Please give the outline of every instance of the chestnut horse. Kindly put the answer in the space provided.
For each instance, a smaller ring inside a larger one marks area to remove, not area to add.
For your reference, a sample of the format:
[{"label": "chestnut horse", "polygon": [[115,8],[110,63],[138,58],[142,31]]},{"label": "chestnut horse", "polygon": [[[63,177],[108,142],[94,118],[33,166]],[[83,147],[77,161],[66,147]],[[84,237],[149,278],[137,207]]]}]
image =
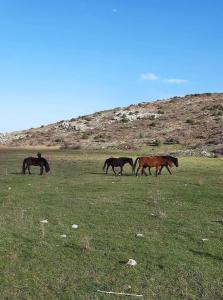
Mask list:
[{"label": "chestnut horse", "polygon": [[[124,175],[122,174],[123,170],[123,166],[127,163],[131,165],[133,168],[133,162],[132,158],[124,157],[122,157],[116,158],[111,157],[107,159],[106,158],[103,168],[104,171],[107,164],[106,173],[107,175],[108,171],[108,170],[111,165],[112,167],[112,169],[115,175]],[[114,167],[120,167],[120,172],[117,174],[114,169]]]},{"label": "chestnut horse", "polygon": [[42,157],[41,158],[41,153],[38,153],[37,156],[39,157],[28,157],[23,160],[22,171],[23,175],[24,173],[25,175],[27,168],[30,175],[31,174],[30,167],[31,165],[36,166],[40,166],[40,175],[44,174],[43,173],[44,167],[45,169],[45,171],[48,172],[50,171],[50,168],[48,163],[46,159]]},{"label": "chestnut horse", "polygon": [[140,169],[141,169],[141,173],[147,175],[145,172],[145,170],[148,166],[149,170],[149,171],[151,175],[150,169],[151,167],[155,167],[156,169],[156,177],[159,173],[160,175],[163,168],[164,167],[166,167],[169,173],[172,175],[172,174],[169,168],[170,167],[174,164],[177,168],[178,166],[178,159],[174,157],[170,156],[152,156],[148,157],[140,157],[136,158],[133,168],[133,172],[135,172],[135,169],[138,161],[139,161],[138,166],[136,173],[136,177],[137,176]]}]

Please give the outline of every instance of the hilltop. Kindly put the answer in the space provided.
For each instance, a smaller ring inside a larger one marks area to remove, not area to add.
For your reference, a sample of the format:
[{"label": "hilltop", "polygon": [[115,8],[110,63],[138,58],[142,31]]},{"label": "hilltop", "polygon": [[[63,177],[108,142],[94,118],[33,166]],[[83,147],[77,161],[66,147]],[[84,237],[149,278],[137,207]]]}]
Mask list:
[{"label": "hilltop", "polygon": [[88,115],[61,121],[53,124],[5,134],[0,134],[0,145],[16,147],[48,147],[69,148],[78,149],[82,148],[95,149],[107,148],[128,149],[138,149],[144,145],[157,146],[161,144],[178,144],[197,147],[207,145],[216,145],[223,144],[223,93],[207,93],[203,94],[193,94],[182,97],[175,97],[164,100],[158,100],[151,102],[143,102],[122,108],[118,107],[110,110],[98,112]]}]

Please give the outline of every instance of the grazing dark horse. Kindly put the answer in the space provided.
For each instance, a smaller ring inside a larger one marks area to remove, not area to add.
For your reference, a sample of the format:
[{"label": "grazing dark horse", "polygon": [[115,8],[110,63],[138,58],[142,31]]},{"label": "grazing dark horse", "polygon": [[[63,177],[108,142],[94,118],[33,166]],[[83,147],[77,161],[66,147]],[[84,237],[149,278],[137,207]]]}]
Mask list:
[{"label": "grazing dark horse", "polygon": [[[113,157],[106,159],[103,168],[104,171],[106,166],[107,166],[106,171],[106,175],[108,172],[108,170],[111,165],[112,167],[112,169],[115,175],[124,175],[122,174],[123,170],[123,166],[127,163],[130,164],[131,167],[133,167],[133,162],[132,158],[124,157],[114,158]],[[120,167],[120,172],[117,174],[114,169],[114,167]]]},{"label": "grazing dark horse", "polygon": [[151,175],[150,169],[151,167],[155,167],[156,169],[156,177],[158,174],[160,175],[163,168],[164,167],[166,167],[169,173],[172,175],[172,174],[169,168],[170,167],[174,164],[177,168],[178,166],[178,159],[174,157],[170,156],[151,156],[149,157],[138,157],[135,161],[133,168],[133,172],[135,172],[135,169],[138,161],[139,161],[138,166],[136,173],[136,177],[138,174],[138,172],[141,168],[141,174],[143,174],[147,175],[145,171],[145,170],[148,166],[150,174]]},{"label": "grazing dark horse", "polygon": [[40,166],[40,175],[44,174],[43,173],[44,167],[46,173],[50,171],[50,168],[48,163],[46,159],[42,157],[41,158],[41,153],[39,153],[38,152],[37,157],[28,157],[23,160],[22,171],[23,175],[24,173],[25,175],[27,168],[30,175],[31,174],[30,167],[31,165],[36,166]]}]

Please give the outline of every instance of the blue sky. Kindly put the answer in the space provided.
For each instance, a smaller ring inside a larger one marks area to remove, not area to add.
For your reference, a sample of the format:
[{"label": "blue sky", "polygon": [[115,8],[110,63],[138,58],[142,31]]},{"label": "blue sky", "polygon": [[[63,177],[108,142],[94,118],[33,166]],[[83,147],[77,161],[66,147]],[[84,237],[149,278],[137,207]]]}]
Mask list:
[{"label": "blue sky", "polygon": [[100,110],[156,99],[167,98],[171,96],[205,92],[221,92],[223,88],[223,1],[219,0],[74,0],[0,0],[0,101],[1,105],[0,132],[24,129],[78,116]]}]

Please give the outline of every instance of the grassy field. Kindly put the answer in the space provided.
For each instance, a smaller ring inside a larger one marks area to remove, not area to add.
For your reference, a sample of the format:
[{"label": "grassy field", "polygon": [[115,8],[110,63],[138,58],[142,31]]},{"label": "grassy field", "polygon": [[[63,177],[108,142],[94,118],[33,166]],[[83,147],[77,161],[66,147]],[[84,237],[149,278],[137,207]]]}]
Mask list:
[{"label": "grassy field", "polygon": [[[36,152],[17,150],[0,150],[0,275],[1,299],[124,299],[124,297],[100,294],[97,290],[102,290],[140,294],[144,295],[143,299],[223,299],[223,160],[219,158],[179,158],[179,168],[173,169],[173,177],[164,170],[162,175],[157,178],[155,176],[141,177],[130,176],[130,168],[125,168],[125,176],[104,175],[102,171],[103,160],[110,155],[100,152],[44,151],[44,156],[49,160],[52,170],[50,175],[38,176],[39,168],[33,168],[31,176],[21,176],[21,163],[23,158]],[[137,260],[137,266],[131,268],[125,264],[131,258]],[[75,230],[71,228],[71,224],[78,224],[79,228]],[[47,219],[49,224],[40,224],[42,219]],[[135,237],[138,232],[144,234],[142,238]],[[62,238],[61,234],[66,234],[68,238]],[[126,295],[125,299],[133,299]]]}]

